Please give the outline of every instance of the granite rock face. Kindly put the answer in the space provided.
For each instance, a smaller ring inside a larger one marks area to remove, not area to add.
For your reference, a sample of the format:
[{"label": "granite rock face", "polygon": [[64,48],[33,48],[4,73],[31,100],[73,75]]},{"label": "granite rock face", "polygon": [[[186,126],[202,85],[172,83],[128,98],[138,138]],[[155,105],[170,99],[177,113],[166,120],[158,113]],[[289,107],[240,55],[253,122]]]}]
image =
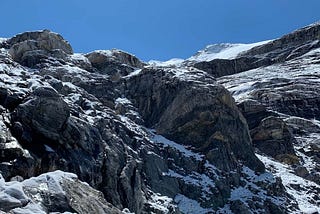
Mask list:
[{"label": "granite rock face", "polygon": [[[0,197],[0,203],[6,204],[1,211],[22,213],[28,209],[34,212],[117,213],[279,213],[300,212],[302,208],[291,194],[308,192],[307,185],[314,187],[308,199],[311,208],[317,203],[318,183],[318,165],[311,167],[307,163],[317,163],[318,151],[317,136],[310,133],[320,133],[317,122],[317,76],[296,74],[302,69],[297,60],[305,66],[316,66],[319,52],[307,52],[316,48],[317,25],[313,25],[267,44],[247,51],[234,59],[218,59],[214,62],[204,62],[203,66],[188,62],[167,66],[144,63],[131,54],[118,50],[96,51],[86,54],[73,54],[71,46],[60,35],[46,30],[20,34],[10,39],[2,40],[0,46],[0,172],[3,177],[0,188],[5,197]],[[276,75],[282,68],[293,74],[294,80]],[[277,178],[288,166],[292,168],[286,174],[290,181]],[[13,185],[18,188],[19,195],[5,190]],[[224,76],[251,69],[256,66],[260,68],[231,76]],[[291,180],[304,179],[300,187]],[[232,71],[235,60],[238,67]],[[310,44],[302,48],[302,43]],[[276,171],[270,170],[272,165]],[[62,170],[71,174],[55,170]]]},{"label": "granite rock face", "polygon": [[[263,172],[264,168],[260,162],[255,156],[251,148],[251,144],[246,122],[238,110],[230,94],[213,79],[198,70],[194,69],[184,75],[177,75],[178,71],[167,69],[161,70],[147,69],[140,71],[143,73],[129,79],[127,86],[130,89],[128,97],[133,99],[133,103],[137,105],[140,113],[148,126],[154,127],[158,133],[181,144],[192,146],[195,150],[205,154],[210,163],[214,163],[220,168],[227,171],[236,168],[235,160],[240,159],[251,168],[258,171]],[[198,76],[201,78],[196,78],[192,76]]]}]

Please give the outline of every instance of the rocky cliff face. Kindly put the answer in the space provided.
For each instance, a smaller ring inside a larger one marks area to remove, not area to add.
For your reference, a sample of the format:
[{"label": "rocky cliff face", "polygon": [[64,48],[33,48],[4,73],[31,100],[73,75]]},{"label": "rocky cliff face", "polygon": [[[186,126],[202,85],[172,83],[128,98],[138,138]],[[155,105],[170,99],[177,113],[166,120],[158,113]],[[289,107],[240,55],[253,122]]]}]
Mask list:
[{"label": "rocky cliff face", "polygon": [[262,67],[287,61],[294,58],[301,56],[309,51],[320,47],[319,36],[320,28],[319,24],[314,24],[293,32],[280,38],[266,43],[261,45],[256,46],[246,51],[241,52],[241,53],[232,59],[214,59],[210,61],[204,61],[192,63],[195,67],[203,70],[211,74],[216,77],[224,76],[241,72],[260,67]]},{"label": "rocky cliff face", "polygon": [[[317,105],[318,94],[316,85],[318,25],[312,25],[276,40],[253,48],[230,59],[216,59],[212,61],[195,62],[187,60],[176,65],[161,66],[142,62],[136,57],[120,50],[96,51],[86,54],[73,54],[70,44],[59,35],[48,30],[22,33],[11,38],[0,40],[0,172],[2,176],[0,183],[0,211],[16,213],[65,213],[218,213],[284,213],[317,210],[319,187],[319,168],[317,144],[319,129]],[[236,61],[242,65],[236,69],[230,65]],[[308,192],[309,196],[298,196]]]}]

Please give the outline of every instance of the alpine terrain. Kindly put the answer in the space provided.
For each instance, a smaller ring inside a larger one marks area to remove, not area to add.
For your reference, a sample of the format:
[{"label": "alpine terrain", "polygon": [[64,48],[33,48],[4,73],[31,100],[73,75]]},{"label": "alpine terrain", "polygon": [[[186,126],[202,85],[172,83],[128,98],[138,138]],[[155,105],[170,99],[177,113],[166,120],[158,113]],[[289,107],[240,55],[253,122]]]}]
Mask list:
[{"label": "alpine terrain", "polygon": [[58,34],[47,30],[21,33],[11,38],[0,38],[0,213],[26,214],[59,213],[138,213],[202,214],[207,213],[234,214],[261,213],[271,214],[284,213],[320,213],[320,23],[315,23],[277,39],[251,44],[212,44],[187,59],[173,59],[166,62],[153,61],[143,62],[133,55],[120,50],[99,50],[84,54],[74,53],[71,45]]}]

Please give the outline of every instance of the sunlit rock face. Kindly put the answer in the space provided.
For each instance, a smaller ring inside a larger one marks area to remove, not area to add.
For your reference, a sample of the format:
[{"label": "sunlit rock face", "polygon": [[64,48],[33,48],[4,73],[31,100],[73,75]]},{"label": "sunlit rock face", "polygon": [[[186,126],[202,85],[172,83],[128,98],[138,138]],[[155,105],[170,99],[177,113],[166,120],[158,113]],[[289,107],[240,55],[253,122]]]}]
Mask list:
[{"label": "sunlit rock face", "polygon": [[63,60],[68,54],[72,54],[73,52],[72,48],[69,43],[64,40],[59,34],[54,33],[47,30],[32,32],[28,32],[17,35],[7,41],[8,46],[10,47],[9,52],[13,59],[18,62],[29,67],[32,67],[42,61],[50,58],[51,57]]}]

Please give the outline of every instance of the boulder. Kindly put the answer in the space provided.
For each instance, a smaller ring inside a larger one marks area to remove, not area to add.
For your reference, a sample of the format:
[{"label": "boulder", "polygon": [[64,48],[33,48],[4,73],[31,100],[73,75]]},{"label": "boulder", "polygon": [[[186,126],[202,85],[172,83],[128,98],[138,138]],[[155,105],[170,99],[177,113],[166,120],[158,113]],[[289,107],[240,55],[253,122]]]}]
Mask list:
[{"label": "boulder", "polygon": [[22,101],[25,95],[24,93],[20,91],[16,91],[6,88],[4,88],[0,87],[0,105],[7,109],[8,109],[11,111],[15,109]]},{"label": "boulder", "polygon": [[294,173],[299,176],[303,178],[306,178],[309,174],[308,169],[307,171],[306,167],[302,166],[298,166],[294,168]]},{"label": "boulder", "polygon": [[62,213],[66,212],[71,213],[108,213],[112,214],[121,213],[121,211],[113,206],[104,199],[102,193],[92,188],[86,183],[79,181],[76,175],[71,173],[67,173],[60,171],[54,171],[19,182],[17,181],[5,182],[0,173],[0,210],[11,213],[54,213]]}]

